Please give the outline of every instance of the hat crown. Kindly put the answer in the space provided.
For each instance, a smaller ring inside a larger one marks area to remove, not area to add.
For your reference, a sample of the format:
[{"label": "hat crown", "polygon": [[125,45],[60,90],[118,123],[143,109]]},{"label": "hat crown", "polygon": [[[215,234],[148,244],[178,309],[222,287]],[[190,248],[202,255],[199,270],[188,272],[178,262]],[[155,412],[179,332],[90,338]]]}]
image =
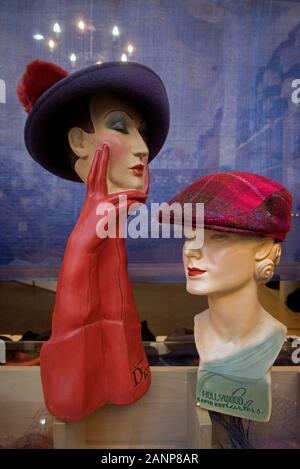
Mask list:
[{"label": "hat crown", "polygon": [[177,202],[182,203],[204,203],[204,227],[220,231],[239,233],[257,234],[283,240],[290,228],[292,198],[290,192],[282,185],[276,181],[253,173],[241,172],[227,172],[207,175],[194,182],[171,200],[170,203]]}]

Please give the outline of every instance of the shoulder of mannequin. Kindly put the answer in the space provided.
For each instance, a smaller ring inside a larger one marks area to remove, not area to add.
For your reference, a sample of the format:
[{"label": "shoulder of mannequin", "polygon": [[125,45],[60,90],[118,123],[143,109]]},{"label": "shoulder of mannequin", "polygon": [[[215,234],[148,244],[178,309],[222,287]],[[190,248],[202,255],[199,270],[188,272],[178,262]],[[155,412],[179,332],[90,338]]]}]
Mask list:
[{"label": "shoulder of mannequin", "polygon": [[278,320],[272,315],[267,311],[264,308],[264,322],[266,322],[270,324],[273,324],[274,328],[278,330],[278,332],[281,331],[286,333],[287,329],[285,325]]},{"label": "shoulder of mannequin", "polygon": [[269,336],[270,334],[273,336],[278,334],[279,335],[284,339],[285,338],[287,333],[287,329],[285,325],[279,321],[269,313],[265,310],[264,311],[264,317],[260,327],[256,332],[258,337],[261,333],[263,337]]}]

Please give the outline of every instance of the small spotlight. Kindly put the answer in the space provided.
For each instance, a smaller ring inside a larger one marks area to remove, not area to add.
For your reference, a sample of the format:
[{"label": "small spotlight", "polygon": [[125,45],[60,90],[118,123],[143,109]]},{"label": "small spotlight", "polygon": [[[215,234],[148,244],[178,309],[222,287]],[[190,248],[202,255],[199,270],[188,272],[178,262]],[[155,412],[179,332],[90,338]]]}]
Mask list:
[{"label": "small spotlight", "polygon": [[74,64],[76,62],[77,58],[75,54],[73,53],[72,53],[69,58],[72,63]]},{"label": "small spotlight", "polygon": [[53,50],[55,48],[55,44],[56,45],[54,40],[50,39],[48,42],[48,45],[51,50]]},{"label": "small spotlight", "polygon": [[40,420],[40,424],[45,425],[46,421],[46,419],[45,418],[41,418]]},{"label": "small spotlight", "polygon": [[44,36],[41,34],[35,34],[33,37],[34,39],[40,41],[40,40],[44,40]]},{"label": "small spotlight", "polygon": [[129,44],[127,48],[128,53],[131,54],[133,53],[134,49],[133,45],[131,44]]},{"label": "small spotlight", "polygon": [[60,25],[56,22],[53,26],[53,31],[56,33],[60,33],[61,31]]},{"label": "small spotlight", "polygon": [[126,54],[124,52],[121,57],[121,61],[126,62],[128,59]]},{"label": "small spotlight", "polygon": [[99,65],[102,64],[102,61],[100,60],[95,63]]},{"label": "small spotlight", "polygon": [[116,26],[114,26],[112,30],[112,34],[114,37],[118,37],[120,35],[119,28]]},{"label": "small spotlight", "polygon": [[82,20],[81,19],[78,23],[78,28],[82,31],[84,31],[86,26],[85,22]]}]

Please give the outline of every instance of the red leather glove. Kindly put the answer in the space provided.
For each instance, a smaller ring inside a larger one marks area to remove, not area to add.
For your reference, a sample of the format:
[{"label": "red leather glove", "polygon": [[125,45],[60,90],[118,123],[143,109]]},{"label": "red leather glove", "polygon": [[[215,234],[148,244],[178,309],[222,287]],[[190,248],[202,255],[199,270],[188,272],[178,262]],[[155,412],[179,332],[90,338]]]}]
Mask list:
[{"label": "red leather glove", "polygon": [[[96,152],[88,178],[86,195],[80,216],[68,240],[58,281],[56,300],[52,321],[52,336],[43,346],[41,352],[41,375],[45,400],[48,410],[59,419],[67,421],[79,420],[90,414],[96,409],[107,403],[128,404],[135,402],[148,390],[151,380],[150,370],[141,340],[140,323],[134,302],[132,289],[128,276],[125,240],[119,237],[102,239],[97,236],[96,226],[107,221],[107,215],[100,216],[95,212],[109,202],[117,215],[117,226],[120,211],[127,210],[131,204],[146,201],[148,186],[145,192],[133,190],[115,194],[108,194],[106,181],[109,156],[109,147],[105,144],[102,149]],[[127,196],[127,203],[119,206],[119,198],[122,194]]]}]

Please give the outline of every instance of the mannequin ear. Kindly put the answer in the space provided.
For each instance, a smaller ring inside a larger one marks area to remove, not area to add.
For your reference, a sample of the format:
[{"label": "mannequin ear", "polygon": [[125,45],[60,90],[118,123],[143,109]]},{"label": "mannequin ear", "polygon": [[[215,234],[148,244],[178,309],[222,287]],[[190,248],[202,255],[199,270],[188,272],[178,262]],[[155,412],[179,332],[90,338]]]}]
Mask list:
[{"label": "mannequin ear", "polygon": [[86,158],[88,157],[88,153],[89,143],[88,135],[85,131],[78,127],[74,127],[69,130],[68,134],[68,138],[69,144],[73,152],[77,157],[82,158]]},{"label": "mannequin ear", "polygon": [[258,250],[255,255],[255,259],[256,263],[255,268],[255,277],[258,283],[267,283],[273,277],[274,271],[275,266],[279,263],[281,252],[281,245],[277,242],[270,238],[264,241]]},{"label": "mannequin ear", "polygon": [[264,284],[270,281],[274,275],[274,271],[275,265],[272,259],[268,258],[264,259],[256,262],[255,269],[255,277],[256,281],[260,284]]},{"label": "mannequin ear", "polygon": [[262,239],[261,239],[258,245],[258,247],[255,253],[255,260],[258,261],[265,259],[267,257],[272,259],[271,252],[275,243],[273,238],[264,238]]},{"label": "mannequin ear", "polygon": [[276,266],[278,264],[280,259],[281,253],[281,244],[273,239],[271,238],[265,238],[262,242],[259,248],[256,252],[255,255],[255,260],[258,261],[268,258],[272,260]]}]

